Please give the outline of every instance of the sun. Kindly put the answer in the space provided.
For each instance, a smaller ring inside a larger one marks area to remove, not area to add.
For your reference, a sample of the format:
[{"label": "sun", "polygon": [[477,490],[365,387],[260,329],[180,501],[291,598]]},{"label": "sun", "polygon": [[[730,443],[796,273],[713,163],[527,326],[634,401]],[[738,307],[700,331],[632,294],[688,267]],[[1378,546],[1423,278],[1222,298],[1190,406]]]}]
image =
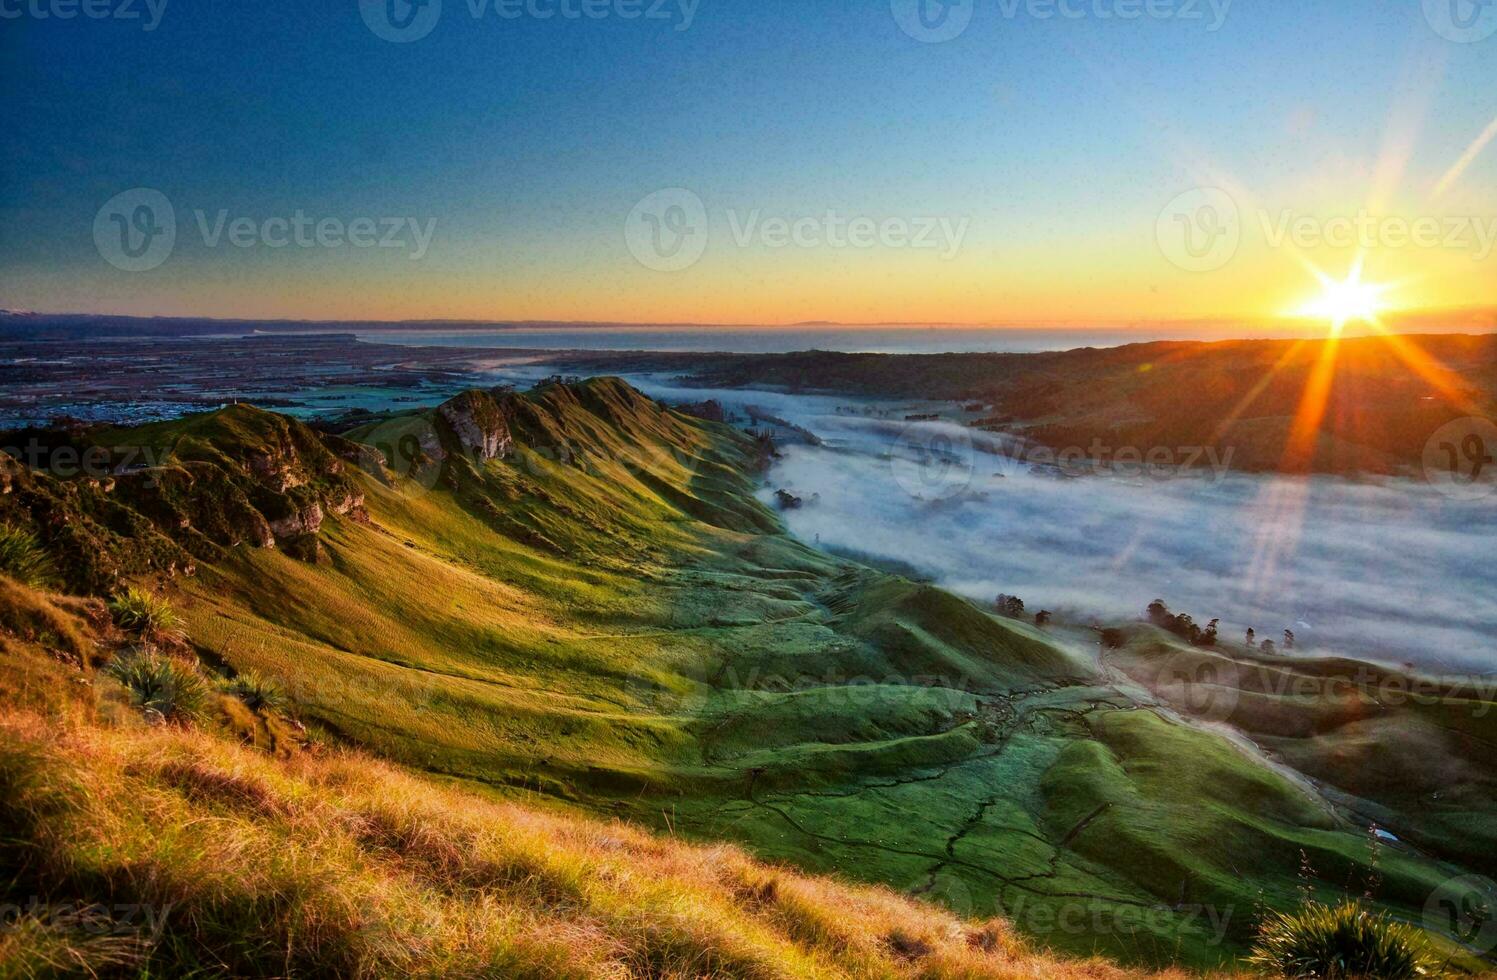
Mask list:
[{"label": "sun", "polygon": [[1358,321],[1374,324],[1386,307],[1381,296],[1392,286],[1362,281],[1362,270],[1359,262],[1352,269],[1345,280],[1337,281],[1316,271],[1322,287],[1321,293],[1294,311],[1293,316],[1330,321],[1333,332],[1339,332],[1347,323]]}]

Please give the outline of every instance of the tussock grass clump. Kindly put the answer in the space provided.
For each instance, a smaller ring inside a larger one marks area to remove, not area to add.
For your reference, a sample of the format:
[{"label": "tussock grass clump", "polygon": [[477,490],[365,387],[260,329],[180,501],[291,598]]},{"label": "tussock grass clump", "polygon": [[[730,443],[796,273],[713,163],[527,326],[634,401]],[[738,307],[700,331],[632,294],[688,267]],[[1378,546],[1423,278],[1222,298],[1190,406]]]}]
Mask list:
[{"label": "tussock grass clump", "polygon": [[284,689],[274,680],[251,671],[243,671],[221,684],[224,693],[237,699],[252,711],[284,712],[291,702]]},{"label": "tussock grass clump", "polygon": [[108,608],[115,622],[121,629],[138,634],[143,638],[160,642],[179,642],[185,638],[185,633],[178,615],[166,599],[136,586],[130,586],[123,592],[116,595],[109,601]]},{"label": "tussock grass clump", "polygon": [[1292,913],[1271,912],[1261,929],[1250,960],[1276,975],[1297,978],[1401,980],[1435,975],[1438,964],[1422,931],[1389,918],[1386,913],[1374,913],[1355,901],[1345,901],[1334,907],[1311,901]]},{"label": "tussock grass clump", "polygon": [[194,667],[149,649],[136,649],[119,656],[107,666],[106,673],[122,683],[130,695],[131,701],[149,716],[157,716],[167,722],[186,723],[201,719],[208,709],[210,690],[208,684]]},{"label": "tussock grass clump", "polygon": [[5,523],[0,523],[0,574],[5,574],[28,586],[35,588],[53,588],[58,582],[57,568],[34,532]]}]

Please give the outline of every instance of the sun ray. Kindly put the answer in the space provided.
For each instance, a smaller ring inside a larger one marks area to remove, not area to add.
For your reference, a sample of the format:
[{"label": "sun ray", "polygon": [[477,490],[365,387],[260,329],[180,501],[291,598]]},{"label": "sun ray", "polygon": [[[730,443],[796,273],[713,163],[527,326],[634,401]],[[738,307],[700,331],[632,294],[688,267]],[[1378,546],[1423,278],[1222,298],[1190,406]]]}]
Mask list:
[{"label": "sun ray", "polygon": [[1291,343],[1279,358],[1235,405],[1227,414],[1213,434],[1211,442],[1216,444],[1224,437],[1230,428],[1267,388],[1278,374],[1284,369],[1305,346],[1309,342],[1301,339]]},{"label": "sun ray", "polygon": [[1372,326],[1378,337],[1412,370],[1431,386],[1447,403],[1466,414],[1473,416],[1482,416],[1486,413],[1468,394],[1468,388],[1457,375],[1420,348],[1410,337],[1392,332],[1379,322],[1373,322]]},{"label": "sun ray", "polygon": [[1304,388],[1296,414],[1291,425],[1280,468],[1284,472],[1306,472],[1310,469],[1319,438],[1321,424],[1328,406],[1335,378],[1337,357],[1341,341],[1340,329],[1336,328],[1322,343],[1322,348]]},{"label": "sun ray", "polygon": [[1457,161],[1442,177],[1435,187],[1431,195],[1431,200],[1438,200],[1457,182],[1467,169],[1493,140],[1497,138],[1497,118],[1494,118],[1487,128],[1478,136]]}]

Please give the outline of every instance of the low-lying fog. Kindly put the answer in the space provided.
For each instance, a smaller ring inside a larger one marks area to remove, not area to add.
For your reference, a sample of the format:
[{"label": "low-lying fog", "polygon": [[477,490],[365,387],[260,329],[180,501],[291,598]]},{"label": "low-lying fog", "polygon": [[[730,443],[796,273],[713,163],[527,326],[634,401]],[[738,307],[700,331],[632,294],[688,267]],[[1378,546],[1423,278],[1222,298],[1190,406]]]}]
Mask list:
[{"label": "low-lying fog", "polygon": [[785,441],[762,495],[767,502],[782,488],[806,501],[783,515],[794,534],[827,548],[898,562],[961,594],[989,602],[1001,592],[1020,596],[1030,612],[1042,608],[1083,621],[1135,619],[1155,597],[1205,623],[1219,616],[1223,637],[1240,640],[1247,626],[1280,644],[1284,628],[1295,631],[1300,652],[1341,652],[1447,671],[1497,672],[1497,574],[1494,570],[1497,513],[1492,501],[1451,500],[1429,485],[1408,480],[1352,481],[1327,476],[1308,479],[1200,472],[1194,474],[1060,477],[1004,454],[1000,440],[951,423],[905,423],[920,406],[887,404],[888,419],[860,414],[870,403],[829,397],[680,388],[661,378],[629,379],[658,398],[673,402],[714,398],[741,415],[751,406],[810,430],[825,441],[821,447]]}]

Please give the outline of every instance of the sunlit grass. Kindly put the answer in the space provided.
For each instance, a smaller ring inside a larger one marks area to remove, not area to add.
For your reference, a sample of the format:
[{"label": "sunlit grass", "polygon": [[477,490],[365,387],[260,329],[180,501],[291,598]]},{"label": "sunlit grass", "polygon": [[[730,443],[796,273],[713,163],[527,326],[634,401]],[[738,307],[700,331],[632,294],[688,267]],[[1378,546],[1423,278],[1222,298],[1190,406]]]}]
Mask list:
[{"label": "sunlit grass", "polygon": [[355,976],[656,977],[1122,977],[1123,971],[1097,963],[1059,960],[1027,948],[1001,920],[974,924],[877,888],[855,888],[756,863],[735,848],[689,846],[614,824],[550,815],[443,787],[356,752],[334,751],[282,761],[230,743],[206,729],[58,727],[36,715],[14,712],[0,720],[0,782],[9,803],[4,849],[13,858],[24,848],[27,888],[40,889],[49,903],[77,902],[106,891],[119,903],[143,903],[154,910],[159,932],[116,921],[105,944],[24,921],[0,943],[1,968],[69,959],[84,970],[126,963],[157,976],[194,970]]}]

